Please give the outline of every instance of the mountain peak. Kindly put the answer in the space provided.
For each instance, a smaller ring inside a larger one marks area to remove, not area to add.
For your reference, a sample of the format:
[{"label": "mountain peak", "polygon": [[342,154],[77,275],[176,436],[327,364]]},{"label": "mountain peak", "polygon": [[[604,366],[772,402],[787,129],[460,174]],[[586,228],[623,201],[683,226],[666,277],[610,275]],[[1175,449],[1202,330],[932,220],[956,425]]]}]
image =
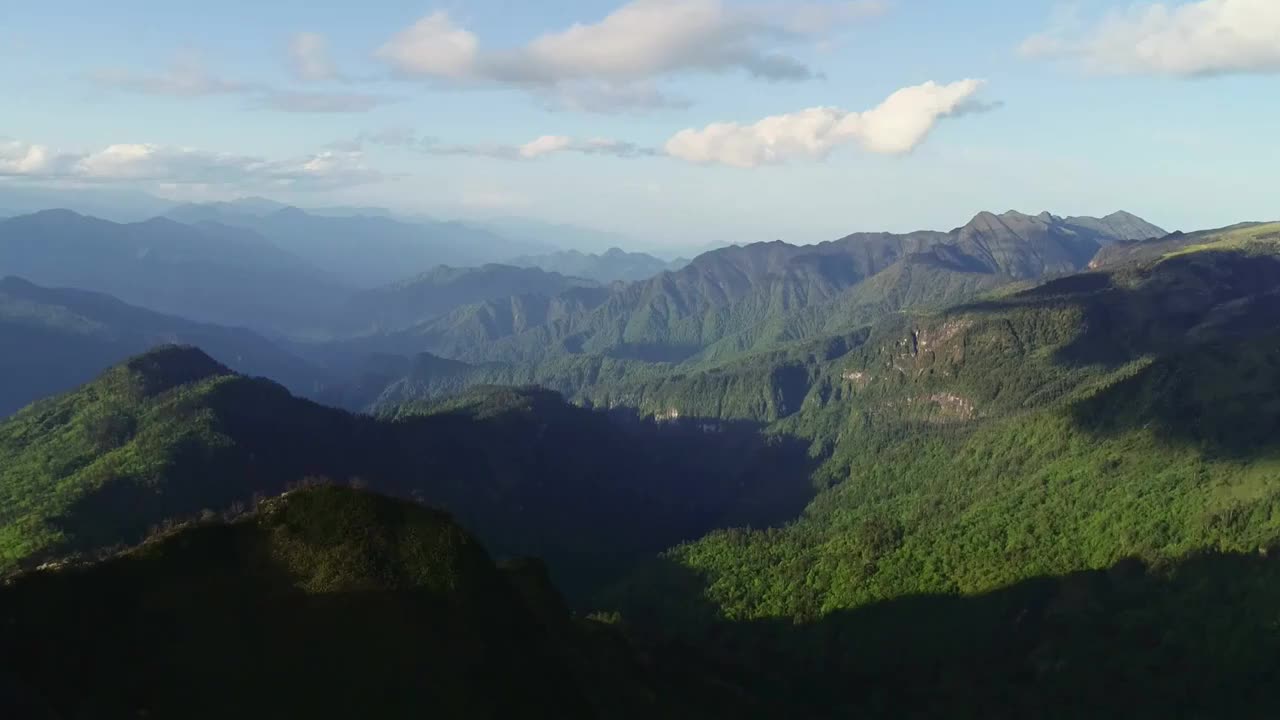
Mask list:
[{"label": "mountain peak", "polygon": [[278,219],[303,219],[311,217],[307,212],[295,206],[287,206],[270,213],[269,216]]},{"label": "mountain peak", "polygon": [[1066,218],[1066,223],[1106,234],[1112,241],[1124,241],[1143,240],[1168,235],[1167,231],[1138,216],[1123,210],[1119,210],[1101,218],[1083,216]]},{"label": "mountain peak", "polygon": [[180,386],[215,377],[234,373],[194,346],[165,345],[129,359],[113,372],[122,372],[129,378],[128,382],[142,397],[151,397]]},{"label": "mountain peak", "polygon": [[64,208],[52,208],[10,218],[6,222],[32,222],[44,224],[55,223],[65,224],[74,223],[94,223],[113,224],[108,221],[95,218]]},{"label": "mountain peak", "polygon": [[1142,218],[1124,210],[1118,210],[1101,218],[1104,220],[1113,221],[1111,220],[1142,221]]},{"label": "mountain peak", "polygon": [[38,288],[38,286],[21,277],[11,275],[0,277],[0,291],[28,291]]}]

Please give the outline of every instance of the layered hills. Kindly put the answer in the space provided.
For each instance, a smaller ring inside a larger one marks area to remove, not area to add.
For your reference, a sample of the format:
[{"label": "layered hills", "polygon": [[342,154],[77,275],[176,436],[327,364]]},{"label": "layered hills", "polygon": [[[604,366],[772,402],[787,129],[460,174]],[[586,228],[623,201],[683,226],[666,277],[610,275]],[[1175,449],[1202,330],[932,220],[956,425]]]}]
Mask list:
[{"label": "layered hills", "polygon": [[[1085,269],[1102,247],[1159,229],[1122,213],[1103,219],[1061,218],[1045,213],[1034,216],[1011,212],[1000,215],[981,213],[969,223],[948,233],[921,232],[904,235],[862,233],[815,246],[795,246],[780,242],[725,248],[701,255],[683,269],[617,289],[597,303],[570,303],[554,312],[509,313],[511,317],[546,318],[541,324],[503,322],[502,303],[461,309],[424,325],[371,340],[378,351],[406,354],[425,352],[483,366],[477,377],[493,377],[493,362],[521,368],[545,365],[562,366],[576,358],[605,357],[613,360],[698,366],[717,363],[794,343],[852,331],[889,313],[910,308],[941,308],[1002,287]],[[433,379],[414,376],[401,385],[429,388]]]},{"label": "layered hills", "polygon": [[396,420],[358,416],[298,399],[270,381],[237,375],[196,349],[167,346],[129,360],[72,393],[38,402],[0,425],[0,567],[13,568],[71,552],[90,552],[139,541],[166,519],[193,516],[205,510],[222,512],[259,494],[276,494],[308,478],[328,478],[447,508],[500,555],[539,555],[573,592],[618,574],[639,558],[723,524],[776,521],[808,496],[803,446],[724,424],[711,433],[697,422],[661,424],[574,407],[546,390],[479,389],[446,405],[400,409]]},{"label": "layered hills", "polygon": [[[282,638],[346,626],[333,646],[365,653],[369,637],[394,650],[383,678],[415,678],[439,656],[420,647],[442,621],[460,633],[428,648],[478,647],[456,667],[491,667],[483,648],[500,647],[512,673],[476,692],[475,674],[455,678],[444,701],[426,684],[380,684],[359,668],[321,653],[316,661],[351,674],[351,694],[493,713],[503,693],[530,698],[572,716],[580,705],[605,717],[601,697],[650,698],[642,717],[889,717],[1268,716],[1278,709],[1275,616],[1280,502],[1280,237],[1271,224],[1136,239],[1151,230],[1124,216],[1086,220],[1012,214],[983,216],[952,233],[857,237],[807,249],[777,243],[716,251],[683,270],[614,290],[570,288],[604,296],[504,336],[500,299],[469,306],[475,336],[537,362],[488,359],[457,341],[453,357],[380,355],[368,367],[378,417],[347,414],[296,398],[274,383],[242,377],[193,348],[165,348],[136,357],[70,394],[38,402],[0,426],[0,544],[8,571],[77,553],[103,562],[18,575],[0,594],[19,642],[80,660],[69,671],[25,649],[0,670],[0,687],[37,687],[24,699],[66,714],[100,701],[158,710],[205,675],[172,677],[174,696],[132,684],[152,666],[132,655],[101,671],[80,638],[117,642],[114,627],[74,610],[75,597],[106,597],[103,613],[144,602],[234,629],[242,607],[263,607],[283,618],[262,629],[263,659],[286,657]],[[335,488],[293,492],[228,525],[216,518],[313,476],[443,507],[497,556],[541,554],[574,605],[618,622],[565,624],[554,592],[516,572],[497,584],[488,559],[452,564],[450,552],[418,554],[443,534],[473,548],[441,515]],[[208,640],[211,658],[239,658],[232,639],[178,621],[155,632]],[[354,587],[383,598],[368,618],[337,601],[338,614],[312,613]],[[470,569],[441,595],[423,556]],[[124,556],[108,549],[146,540],[153,526],[204,514],[204,522],[165,532]],[[486,380],[561,388],[576,405],[545,389],[468,387]],[[458,616],[445,598],[489,587]],[[400,592],[441,603],[425,617]],[[687,338],[686,357],[664,355],[671,337]],[[246,664],[283,689],[296,680]],[[489,609],[504,616],[500,639],[490,634]],[[526,620],[558,628],[545,643]],[[117,631],[150,637],[129,620]],[[655,701],[681,698],[675,711]]]},{"label": "layered hills", "polygon": [[487,230],[460,223],[421,219],[409,221],[382,214],[319,214],[292,207],[247,208],[242,204],[185,205],[170,211],[167,217],[186,223],[210,223],[244,229],[260,235],[275,245],[355,287],[367,289],[398,282],[439,265],[465,266],[501,261],[514,256],[545,249],[543,245],[510,239]]},{"label": "layered hills", "polygon": [[510,260],[511,264],[527,267],[538,267],[542,269],[567,275],[592,279],[603,284],[618,282],[634,282],[648,279],[665,271],[676,270],[688,264],[687,260],[666,261],[645,253],[629,252],[615,247],[598,254],[569,250],[546,254],[522,256]]},{"label": "layered hills", "polygon": [[50,210],[0,221],[0,275],[17,276],[41,285],[73,288],[109,294],[133,305],[198,321],[279,331],[308,327],[316,316],[338,308],[347,293],[345,284],[252,232],[217,224],[187,225],[163,218],[128,224],[113,223],[63,210]]},{"label": "layered hills", "polygon": [[0,356],[0,373],[6,380],[0,384],[0,418],[36,400],[71,389],[92,379],[110,366],[158,345],[177,343],[199,345],[231,367],[249,375],[271,377],[304,394],[323,394],[330,381],[326,374],[263,337],[247,330],[200,323],[131,306],[107,295],[80,290],[45,288],[15,277],[0,278],[0,345],[7,349]]}]

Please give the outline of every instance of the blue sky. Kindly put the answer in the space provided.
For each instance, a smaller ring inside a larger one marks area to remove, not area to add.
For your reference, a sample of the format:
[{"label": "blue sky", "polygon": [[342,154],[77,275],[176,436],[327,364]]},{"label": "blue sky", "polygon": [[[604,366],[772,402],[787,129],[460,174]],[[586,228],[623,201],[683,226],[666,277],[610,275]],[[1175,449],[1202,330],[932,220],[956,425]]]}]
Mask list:
[{"label": "blue sky", "polygon": [[1279,216],[1280,150],[1273,127],[1280,114],[1280,1],[1206,0],[1167,3],[919,0],[778,2],[772,0],[492,1],[337,3],[233,0],[202,4],[136,0],[32,2],[12,0],[0,20],[0,174],[5,182],[120,185],[190,200],[265,195],[304,205],[367,203],[446,217],[515,215],[623,231],[655,245],[782,239],[808,243],[856,231],[954,227],[980,210],[1102,214],[1126,208],[1168,228],[1190,229]]}]

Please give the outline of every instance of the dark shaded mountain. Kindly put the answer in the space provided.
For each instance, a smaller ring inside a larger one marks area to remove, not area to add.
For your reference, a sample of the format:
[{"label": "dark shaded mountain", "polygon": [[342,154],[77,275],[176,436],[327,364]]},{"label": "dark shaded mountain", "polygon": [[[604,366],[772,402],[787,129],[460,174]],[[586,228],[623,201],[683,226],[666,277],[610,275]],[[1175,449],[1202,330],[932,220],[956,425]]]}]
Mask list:
[{"label": "dark shaded mountain", "polygon": [[72,393],[34,404],[0,425],[0,495],[14,499],[0,508],[0,568],[72,552],[137,542],[156,523],[210,509],[220,511],[260,494],[274,494],[307,477],[354,478],[383,493],[418,499],[448,509],[499,554],[544,556],[566,589],[575,592],[619,573],[639,558],[728,522],[770,523],[797,509],[806,493],[804,450],[781,437],[762,438],[751,424],[656,423],[573,407],[551,392],[482,389],[444,406],[399,409],[395,420],[357,416],[297,399],[275,383],[238,376],[195,349],[170,347],[136,357]]},{"label": "dark shaded mountain", "polygon": [[551,298],[571,290],[596,288],[596,282],[531,267],[518,267],[510,265],[489,264],[471,268],[438,267],[415,277],[381,288],[360,292],[352,297],[344,310],[346,327],[337,328],[344,334],[369,334],[377,332],[394,332],[427,322],[463,306],[499,301],[506,302],[509,298],[527,296]]},{"label": "dark shaded mountain", "polygon": [[185,222],[214,222],[253,230],[280,248],[357,287],[372,288],[404,280],[441,265],[470,266],[499,261],[541,247],[510,240],[492,232],[460,223],[428,220],[405,221],[384,215],[370,216],[317,215],[292,207],[267,212],[247,211],[238,205],[215,205],[187,206],[177,209],[172,216]]},{"label": "dark shaded mountain", "polygon": [[348,293],[342,285],[254,233],[206,223],[196,227],[161,218],[130,224],[118,224],[62,210],[52,210],[0,221],[0,274],[18,276],[42,285],[75,288],[110,294],[128,303],[204,322],[290,332],[308,327],[314,318],[339,307]]},{"label": "dark shaded mountain", "polygon": [[570,250],[548,254],[523,256],[509,260],[510,264],[523,267],[537,267],[547,271],[570,276],[587,278],[606,285],[616,282],[629,282],[645,280],[666,271],[679,269],[688,264],[687,260],[668,262],[644,253],[628,252],[615,247],[600,254],[591,254]]},{"label": "dark shaded mountain", "polygon": [[681,704],[681,691],[694,690],[734,710],[731,696],[646,664],[620,634],[597,622],[574,620],[535,561],[497,567],[478,543],[441,511],[334,487],[302,489],[261,503],[251,512],[226,521],[212,518],[163,532],[139,548],[92,565],[48,569],[19,576],[0,589],[0,677],[13,683],[11,694],[0,683],[0,709],[8,717],[289,717],[610,718],[699,717]]},{"label": "dark shaded mountain", "polygon": [[75,388],[115,364],[158,345],[178,343],[197,344],[229,366],[250,375],[270,377],[303,394],[322,392],[327,382],[319,370],[249,330],[203,324],[134,307],[106,295],[78,290],[44,288],[15,277],[0,278],[0,345],[7,349],[0,357],[0,418],[36,400]]}]

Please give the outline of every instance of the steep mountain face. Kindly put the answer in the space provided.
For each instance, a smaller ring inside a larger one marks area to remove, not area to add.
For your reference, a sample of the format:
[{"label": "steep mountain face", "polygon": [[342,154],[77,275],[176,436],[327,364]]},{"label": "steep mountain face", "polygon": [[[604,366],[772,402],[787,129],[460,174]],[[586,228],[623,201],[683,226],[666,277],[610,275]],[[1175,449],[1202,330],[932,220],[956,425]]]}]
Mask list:
[{"label": "steep mountain face", "polygon": [[965,226],[955,232],[955,245],[968,257],[976,259],[989,269],[1020,279],[1034,279],[1045,275],[1072,272],[1084,268],[1103,245],[1117,238],[1069,224],[1046,213],[1034,217],[1011,211],[999,216],[987,212],[981,213]]},{"label": "steep mountain face", "polygon": [[249,229],[267,238],[270,242],[354,286],[369,289],[405,280],[440,265],[466,266],[498,261],[531,251],[535,246],[510,240],[489,231],[458,223],[423,220],[410,222],[383,215],[371,216],[317,215],[290,206],[265,213],[214,205],[185,207],[178,210],[176,216],[188,221],[208,221]]},{"label": "steep mountain face", "polygon": [[198,323],[132,306],[106,295],[84,291],[42,288],[17,277],[0,278],[0,344],[8,350],[0,356],[0,418],[36,400],[75,388],[115,364],[158,345],[178,343],[199,345],[229,366],[250,375],[270,377],[303,394],[319,393],[328,383],[321,371],[251,331]]},{"label": "steep mountain face", "polygon": [[119,224],[54,209],[0,222],[0,274],[18,276],[42,285],[74,288],[110,294],[132,304],[200,321],[268,330],[290,331],[307,327],[315,317],[339,306],[348,292],[334,280],[255,234],[211,224],[195,227],[160,218],[132,224]]},{"label": "steep mountain face", "polygon": [[[874,374],[862,368],[844,368],[850,356],[875,350],[878,359],[867,362],[895,367],[890,377],[939,374],[938,365],[916,366],[913,358],[949,353],[991,374],[982,381],[1000,392],[1002,414],[1045,399],[1031,392],[1043,388],[1057,396],[1076,383],[1101,379],[1109,372],[1131,372],[1137,365],[1204,345],[1250,341],[1270,336],[1276,326],[1270,314],[1278,296],[1275,289],[1280,281],[1280,235],[1260,225],[1245,231],[1235,228],[1199,233],[1195,244],[1154,242],[1152,247],[1165,249],[1163,257],[1055,279],[1023,290],[930,312],[885,315],[867,327],[695,370],[670,369],[647,376],[638,372],[585,389],[581,398],[595,404],[626,405],[647,414],[671,411],[714,417],[749,419],[778,419],[800,411],[798,403],[790,403],[791,413],[755,412],[743,399],[774,386],[768,375],[781,368],[793,368],[792,377],[806,380],[788,393],[802,396],[806,408],[848,398],[849,385],[864,389]],[[1005,351],[1018,356],[993,371]],[[955,368],[948,366],[941,377],[959,379]],[[940,337],[948,343],[944,351],[936,347]]]},{"label": "steep mountain face", "polygon": [[438,267],[420,275],[389,286],[359,293],[351,298],[345,309],[344,330],[347,334],[367,334],[377,332],[394,332],[424,323],[460,307],[525,296],[548,298],[577,289],[598,287],[593,281],[532,268],[493,264],[472,268]]},{"label": "steep mountain face", "polygon": [[547,271],[572,276],[586,278],[605,284],[646,280],[663,272],[677,270],[688,264],[687,260],[668,262],[644,253],[628,252],[615,247],[600,254],[583,253],[575,250],[571,250],[548,254],[523,256],[509,260],[511,264],[524,267],[537,267]]},{"label": "steep mountain face", "polygon": [[139,541],[150,527],[168,518],[190,516],[207,508],[220,511],[260,493],[276,493],[308,477],[356,479],[383,493],[419,499],[448,509],[498,553],[544,556],[570,592],[616,575],[639,558],[728,521],[771,522],[806,496],[804,450],[782,439],[766,440],[749,425],[644,422],[573,407],[548,391],[481,391],[444,407],[399,408],[397,421],[352,415],[294,398],[277,384],[238,376],[195,349],[172,347],[136,357],[75,392],[35,404],[0,425],[0,493],[11,499],[0,511],[0,568],[67,553]]}]

